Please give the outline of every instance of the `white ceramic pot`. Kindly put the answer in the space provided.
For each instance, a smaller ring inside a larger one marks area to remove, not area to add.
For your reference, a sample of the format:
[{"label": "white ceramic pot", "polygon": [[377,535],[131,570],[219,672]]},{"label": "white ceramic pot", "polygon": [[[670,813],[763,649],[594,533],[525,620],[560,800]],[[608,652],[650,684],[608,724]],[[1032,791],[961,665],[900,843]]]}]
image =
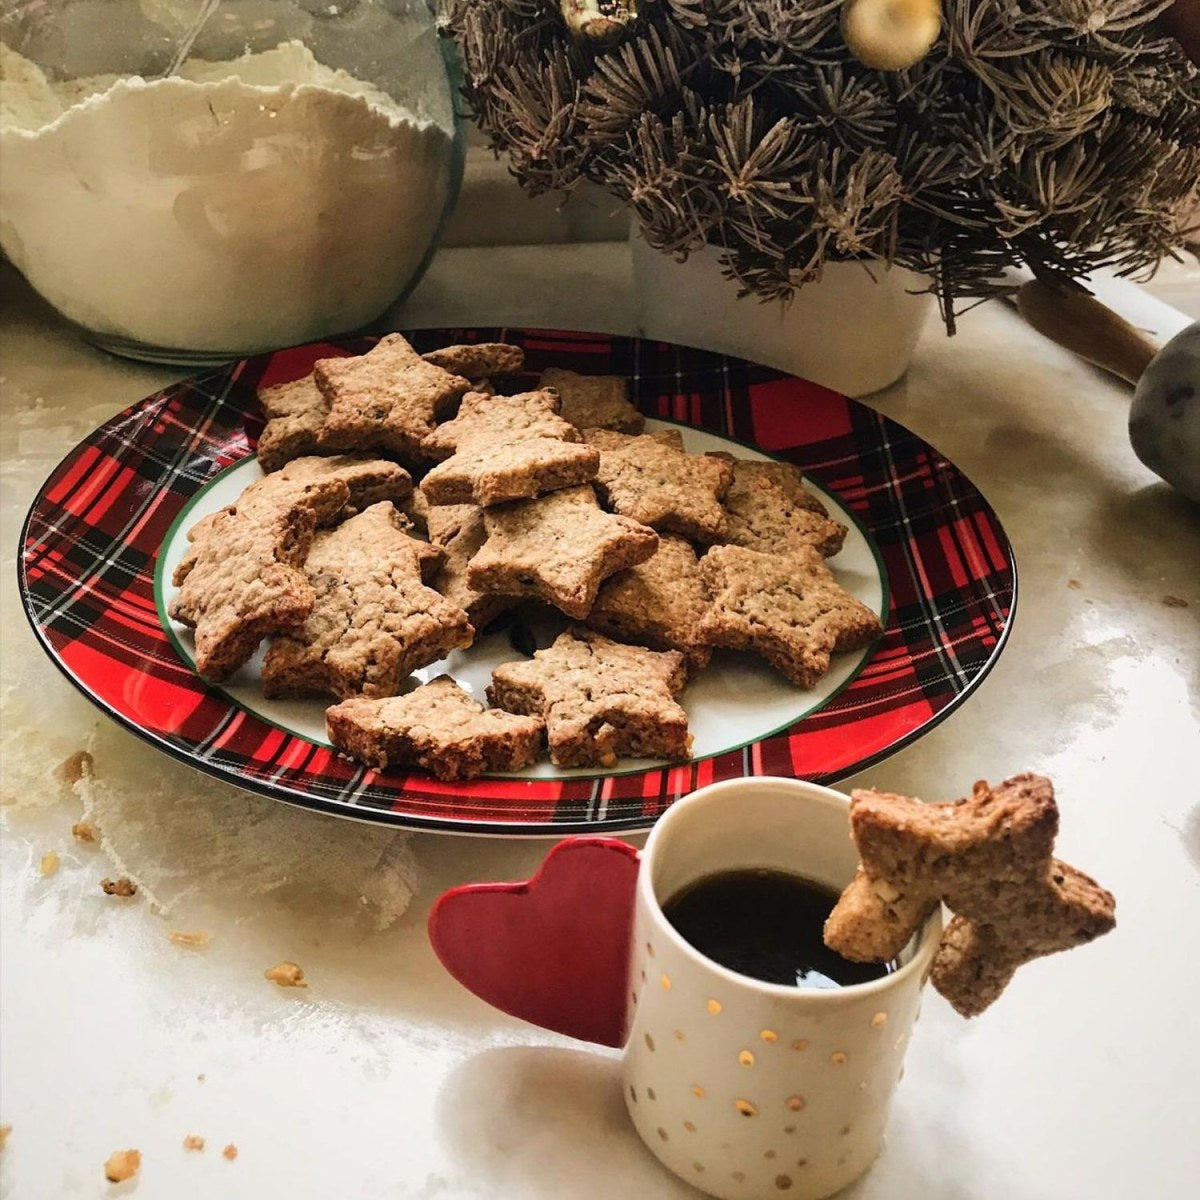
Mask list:
[{"label": "white ceramic pot", "polygon": [[717,250],[707,246],[681,263],[647,245],[635,232],[631,241],[638,332],[643,336],[721,352],[781,369],[854,397],[882,389],[904,374],[935,302],[932,296],[913,292],[926,284],[922,276],[903,269],[847,263],[828,263],[820,281],[799,289],[789,304],[737,297],[737,285],[722,277]]}]

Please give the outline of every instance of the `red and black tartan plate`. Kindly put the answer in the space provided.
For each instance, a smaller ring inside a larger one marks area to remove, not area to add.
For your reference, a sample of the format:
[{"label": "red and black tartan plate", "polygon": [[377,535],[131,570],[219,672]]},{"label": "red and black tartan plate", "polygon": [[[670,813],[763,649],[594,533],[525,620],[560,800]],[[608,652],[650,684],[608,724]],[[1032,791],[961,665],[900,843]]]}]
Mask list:
[{"label": "red and black tartan plate", "polygon": [[919,738],[963,702],[995,662],[1006,640],[1017,593],[1012,549],[994,512],[964,475],[920,438],[861,404],[778,371],[703,351],[636,339],[540,330],[448,329],[409,333],[418,350],[471,340],[508,340],[523,345],[530,370],[559,366],[590,374],[619,374],[631,379],[633,398],[645,415],[695,426],[795,463],[860,520],[887,576],[889,607],[885,633],[845,687],[789,727],[726,754],[630,774],[441,783],[425,775],[370,771],[255,715],[204,684],[178,653],[157,611],[154,578],[159,549],[181,510],[213,477],[252,452],[261,423],[255,396],[257,385],[300,377],[318,357],[369,349],[367,338],[317,344],[248,359],[152,395],[113,418],[79,445],[52,473],[32,506],[23,535],[20,584],[27,615],[48,654],[78,688],[111,716],[159,748],[237,786],[327,813],[438,831],[533,836],[646,828],[678,797],[709,783],[741,775],[788,775],[828,784],[858,771]]}]

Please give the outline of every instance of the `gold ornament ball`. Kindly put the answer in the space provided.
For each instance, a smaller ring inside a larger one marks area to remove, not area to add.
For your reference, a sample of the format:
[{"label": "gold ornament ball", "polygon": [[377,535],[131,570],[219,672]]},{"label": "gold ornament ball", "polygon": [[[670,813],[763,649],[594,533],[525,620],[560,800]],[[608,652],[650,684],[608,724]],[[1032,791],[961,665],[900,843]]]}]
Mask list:
[{"label": "gold ornament ball", "polygon": [[865,65],[876,69],[894,71],[910,67],[925,57],[939,36],[941,25],[941,0],[847,0],[842,12],[842,31],[847,47]]}]

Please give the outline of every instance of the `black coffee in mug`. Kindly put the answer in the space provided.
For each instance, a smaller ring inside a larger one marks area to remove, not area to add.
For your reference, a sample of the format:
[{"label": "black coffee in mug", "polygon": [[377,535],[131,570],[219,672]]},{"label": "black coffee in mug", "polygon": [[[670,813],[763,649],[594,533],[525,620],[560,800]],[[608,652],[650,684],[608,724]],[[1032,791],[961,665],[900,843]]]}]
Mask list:
[{"label": "black coffee in mug", "polygon": [[700,953],[732,971],[770,983],[807,988],[835,988],[868,982],[893,972],[896,963],[858,963],[847,960],[823,944],[823,926],[839,896],[837,892],[804,877],[779,870],[754,868],[725,871],[706,876],[680,890],[663,904],[663,914],[679,934]]}]

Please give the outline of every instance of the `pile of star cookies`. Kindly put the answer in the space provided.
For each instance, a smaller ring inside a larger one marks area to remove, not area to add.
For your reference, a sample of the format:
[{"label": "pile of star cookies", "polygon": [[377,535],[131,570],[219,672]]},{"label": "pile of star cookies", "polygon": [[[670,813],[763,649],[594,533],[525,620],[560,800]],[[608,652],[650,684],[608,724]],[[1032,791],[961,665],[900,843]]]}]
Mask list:
[{"label": "pile of star cookies", "polygon": [[[714,646],[756,652],[799,687],[812,688],[829,668],[832,654],[865,646],[882,630],[877,616],[839,585],[824,560],[840,550],[846,531],[804,487],[799,470],[787,464],[687,453],[676,431],[647,433],[622,379],[546,369],[532,390],[520,391],[521,348],[499,343],[452,346],[422,355],[394,333],[363,355],[318,360],[311,376],[258,393],[267,421],[257,447],[265,478],[249,486],[236,503],[192,526],[189,551],[175,573],[170,616],[195,630],[196,669],[212,681],[227,678],[270,636],[261,678],[267,697],[322,696],[339,701],[326,713],[330,738],[338,749],[373,767],[418,766],[445,780],[528,767],[547,745],[556,766],[613,765],[621,755],[684,760],[690,751],[687,715],[678,701],[691,675],[707,666]],[[531,602],[549,606],[577,622],[531,658],[495,669],[485,709],[445,676],[399,696],[409,674],[473,643],[476,633],[508,611]]]}]

